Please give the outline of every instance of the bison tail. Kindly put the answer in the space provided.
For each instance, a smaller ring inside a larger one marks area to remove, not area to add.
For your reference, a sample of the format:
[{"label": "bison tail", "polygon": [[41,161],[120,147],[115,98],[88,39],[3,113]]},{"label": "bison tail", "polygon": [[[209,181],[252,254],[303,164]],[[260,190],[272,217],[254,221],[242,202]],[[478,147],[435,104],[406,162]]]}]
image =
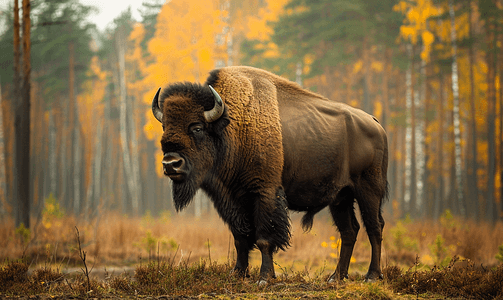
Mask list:
[{"label": "bison tail", "polygon": [[304,216],[303,216],[301,221],[304,232],[308,232],[312,229],[313,223],[314,218],[315,214],[322,210],[325,207],[323,206],[319,207],[315,207],[310,210],[308,210]]},{"label": "bison tail", "polygon": [[302,218],[302,227],[304,231],[305,232],[309,232],[312,228],[313,224],[314,214],[310,212],[307,212]]}]

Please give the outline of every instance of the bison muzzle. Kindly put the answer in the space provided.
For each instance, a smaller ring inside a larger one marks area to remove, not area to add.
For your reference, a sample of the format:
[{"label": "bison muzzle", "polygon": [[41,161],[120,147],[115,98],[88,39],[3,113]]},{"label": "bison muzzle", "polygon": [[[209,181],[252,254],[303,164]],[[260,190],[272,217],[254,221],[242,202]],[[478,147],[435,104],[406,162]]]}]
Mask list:
[{"label": "bison muzzle", "polygon": [[237,258],[234,270],[243,277],[247,274],[250,251],[256,246],[262,253],[262,262],[260,271],[261,283],[274,276],[273,254],[289,246],[291,235],[290,221],[287,209],[306,212],[302,220],[304,231],[312,227],[314,215],[327,206],[341,235],[342,243],[339,262],[335,271],[330,277],[330,281],[347,278],[350,259],[360,226],[354,213],[354,202],[358,203],[372,249],[371,260],[366,279],[371,280],[382,278],[380,266],[382,233],[384,222],[381,212],[382,203],[387,195],[388,144],[385,131],[374,117],[358,109],[325,98],[302,88],[296,84],[266,71],[249,67],[227,67],[212,71],[205,84],[189,83],[175,83],[157,91],[152,103],[153,114],[163,127],[161,145],[164,156],[162,163],[164,172],[173,182],[173,199],[177,210],[181,210],[189,204],[199,188],[209,196],[220,216],[229,227],[234,237]]}]

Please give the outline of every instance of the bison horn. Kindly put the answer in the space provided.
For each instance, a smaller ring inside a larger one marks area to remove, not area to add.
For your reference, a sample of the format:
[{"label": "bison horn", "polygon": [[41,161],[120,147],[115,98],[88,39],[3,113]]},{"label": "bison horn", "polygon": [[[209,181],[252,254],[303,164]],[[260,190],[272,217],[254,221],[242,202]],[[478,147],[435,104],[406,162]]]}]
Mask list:
[{"label": "bison horn", "polygon": [[204,112],[204,116],[207,122],[211,123],[211,122],[215,121],[221,117],[224,111],[224,105],[223,101],[218,93],[213,89],[211,85],[209,85],[209,87],[214,96],[215,100],[214,106],[211,110],[207,111]]},{"label": "bison horn", "polygon": [[152,111],[154,116],[158,121],[162,123],[163,114],[159,106],[159,96],[161,89],[162,88],[159,88],[153,99],[152,104]]}]

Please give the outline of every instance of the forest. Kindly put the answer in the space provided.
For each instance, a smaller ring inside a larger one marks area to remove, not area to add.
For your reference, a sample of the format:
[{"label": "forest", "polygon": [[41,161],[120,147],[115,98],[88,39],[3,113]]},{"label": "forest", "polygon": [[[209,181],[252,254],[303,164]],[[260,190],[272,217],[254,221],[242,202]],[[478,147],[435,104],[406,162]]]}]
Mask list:
[{"label": "forest", "polygon": [[[503,2],[499,0],[385,0],[377,1],[349,0],[207,0],[144,1],[140,20],[133,19],[131,10],[126,10],[101,32],[88,17],[94,9],[75,0],[33,1],[12,1],[1,15],[0,50],[1,118],[0,135],[0,220],[14,220],[16,229],[22,224],[29,229],[50,206],[66,214],[90,221],[111,212],[132,217],[151,215],[155,217],[174,211],[171,199],[170,180],[162,175],[160,140],[162,129],[151,113],[151,100],[157,88],[178,81],[204,82],[211,69],[233,65],[247,65],[262,68],[287,78],[332,100],[350,104],[376,116],[388,133],[390,198],[384,209],[390,219],[438,220],[446,210],[460,218],[493,224],[503,219],[503,146]],[[199,194],[184,215],[197,217],[215,213],[207,196]]]}]

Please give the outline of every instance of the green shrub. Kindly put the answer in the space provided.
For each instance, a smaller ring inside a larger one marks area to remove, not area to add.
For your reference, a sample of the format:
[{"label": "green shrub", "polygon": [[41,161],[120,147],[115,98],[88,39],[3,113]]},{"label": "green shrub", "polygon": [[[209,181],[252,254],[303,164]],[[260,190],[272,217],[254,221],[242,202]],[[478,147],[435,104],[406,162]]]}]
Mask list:
[{"label": "green shrub", "polygon": [[496,259],[501,262],[503,263],[503,244],[499,246],[499,251],[496,255]]},{"label": "green shrub", "polygon": [[[397,250],[402,250],[414,252],[419,252],[418,244],[417,240],[407,235],[408,231],[403,222],[399,220],[395,226],[390,229],[393,239],[393,244]],[[404,222],[407,222],[406,219]]]},{"label": "green shrub", "polygon": [[449,263],[450,259],[447,255],[448,253],[447,248],[445,245],[445,241],[441,234],[437,234],[436,238],[433,244],[429,245],[429,249],[431,254],[434,259],[434,263],[437,265],[441,266],[445,266]]}]

